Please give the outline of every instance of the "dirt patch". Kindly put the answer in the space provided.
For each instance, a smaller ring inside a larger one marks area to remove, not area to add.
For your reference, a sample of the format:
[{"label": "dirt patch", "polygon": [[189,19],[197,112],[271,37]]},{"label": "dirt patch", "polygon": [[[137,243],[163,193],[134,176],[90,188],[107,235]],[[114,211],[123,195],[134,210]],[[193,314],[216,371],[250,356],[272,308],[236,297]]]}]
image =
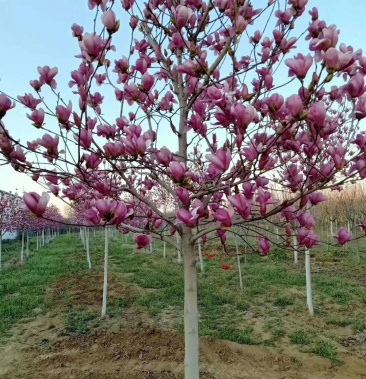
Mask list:
[{"label": "dirt patch", "polygon": [[[79,275],[67,276],[56,282],[54,286],[50,288],[48,296],[49,302],[50,300],[54,307],[59,307],[63,308],[68,304],[76,304],[81,307],[100,307],[102,301],[103,273],[84,273]],[[133,297],[136,293],[136,289],[124,285],[121,280],[110,274],[108,280],[108,299],[110,300]]]},{"label": "dirt patch", "polygon": [[[0,366],[0,379],[25,379],[29,378],[50,379],[183,379],[184,344],[182,336],[176,332],[158,329],[150,326],[128,328],[113,332],[107,330],[96,330],[86,336],[59,336],[63,321],[61,317],[40,316],[35,319],[17,326],[9,343],[0,348],[1,361]],[[337,369],[333,368],[329,360],[323,359],[310,354],[299,353],[289,347],[280,352],[274,349],[257,346],[240,345],[232,342],[216,340],[210,336],[201,339],[201,379],[321,379],[325,378],[342,379],[366,379],[366,360],[349,354],[342,354],[340,357],[345,363]]]}]

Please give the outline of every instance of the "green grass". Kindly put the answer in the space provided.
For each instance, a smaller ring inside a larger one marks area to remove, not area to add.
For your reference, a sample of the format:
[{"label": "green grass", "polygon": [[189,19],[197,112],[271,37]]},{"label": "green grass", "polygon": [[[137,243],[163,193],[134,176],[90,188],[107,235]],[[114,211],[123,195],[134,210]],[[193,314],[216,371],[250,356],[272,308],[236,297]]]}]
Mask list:
[{"label": "green grass", "polygon": [[303,345],[308,345],[313,341],[314,337],[310,332],[303,330],[295,330],[290,336],[290,340],[292,344]]},{"label": "green grass", "polygon": [[[334,326],[346,327],[356,333],[366,330],[366,310],[359,305],[366,303],[366,290],[354,278],[354,272],[362,274],[366,267],[365,262],[358,265],[351,259],[339,257],[337,262],[330,261],[332,255],[316,252],[318,261],[327,264],[331,263],[343,268],[335,274],[326,267],[319,273],[313,275],[313,293],[316,317],[312,318],[307,315],[305,284],[305,277],[301,259],[299,267],[293,267],[290,254],[278,249],[266,259],[253,254],[248,257],[248,265],[242,264],[244,290],[240,290],[236,258],[221,252],[219,245],[214,245],[219,258],[205,260],[205,272],[201,274],[198,266],[199,331],[201,336],[211,336],[243,344],[281,346],[282,340],[288,338],[292,344],[305,346],[316,354],[329,359],[334,363],[338,362],[337,351],[337,338],[334,334]],[[75,299],[74,288],[66,289],[58,298],[58,309],[46,294],[47,288],[56,288],[61,278],[82,274],[87,283],[88,273],[84,251],[77,235],[58,237],[55,241],[33,255],[24,265],[6,269],[0,276],[0,336],[4,337],[11,326],[21,319],[49,311],[60,312],[64,315],[64,330],[66,334],[83,335],[101,325],[108,325],[106,321],[100,321],[100,306],[98,296],[94,305],[78,304]],[[131,236],[127,241],[118,237],[110,239],[110,277],[124,286],[129,291],[127,295],[116,294],[108,298],[107,312],[112,319],[124,324],[124,314],[128,311],[148,315],[160,327],[175,327],[179,332],[183,332],[183,308],[184,294],[183,267],[177,264],[175,249],[167,248],[167,259],[162,258],[162,243],[155,241],[153,253],[144,250],[138,251],[133,247]],[[104,243],[102,233],[98,232],[96,237],[91,236],[93,274],[102,274]],[[221,270],[222,263],[232,264],[233,270]],[[13,244],[14,254],[18,257],[18,246]],[[143,325],[144,321],[136,317],[136,324]]]},{"label": "green grass", "polygon": [[329,341],[321,340],[315,344],[315,345],[312,351],[315,354],[324,358],[330,359],[334,365],[338,365],[342,363],[339,359],[337,351],[333,343]]},{"label": "green grass", "polygon": [[65,323],[65,330],[66,334],[74,334],[78,335],[87,334],[91,330],[97,319],[99,315],[99,313],[87,311],[83,309],[73,308],[68,311]]},{"label": "green grass", "polygon": [[40,250],[21,266],[6,269],[0,273],[0,339],[4,337],[8,333],[11,326],[21,319],[34,316],[40,312],[44,312],[48,310],[50,305],[47,301],[46,292],[47,288],[59,278],[67,274],[75,274],[86,269],[85,263],[81,258],[81,246],[76,243],[74,236],[60,236],[47,246]]}]

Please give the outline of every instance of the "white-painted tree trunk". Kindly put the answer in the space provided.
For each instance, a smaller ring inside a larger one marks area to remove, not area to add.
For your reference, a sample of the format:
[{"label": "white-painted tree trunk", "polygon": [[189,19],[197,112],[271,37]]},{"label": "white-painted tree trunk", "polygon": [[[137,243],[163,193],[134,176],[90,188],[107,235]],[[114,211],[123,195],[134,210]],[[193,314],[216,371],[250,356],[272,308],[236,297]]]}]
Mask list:
[{"label": "white-painted tree trunk", "polygon": [[38,252],[39,248],[39,233],[37,230],[36,235],[36,249]]},{"label": "white-painted tree trunk", "polygon": [[46,245],[45,244],[45,236],[44,229],[42,229],[42,246]]},{"label": "white-painted tree trunk", "polygon": [[85,250],[86,247],[85,238],[85,237],[83,228],[80,228],[80,236],[82,244]]},{"label": "white-painted tree trunk", "polygon": [[25,245],[24,237],[24,231],[22,231],[22,241],[21,250],[21,254],[20,259],[22,264],[24,260],[24,243]]},{"label": "white-painted tree trunk", "polygon": [[29,257],[29,234],[27,231],[26,238],[26,255],[28,259]]},{"label": "white-painted tree trunk", "polygon": [[311,260],[310,251],[307,249],[305,252],[305,259],[306,279],[306,285],[307,301],[307,305],[310,316],[314,316],[313,302],[312,295],[311,273]]},{"label": "white-painted tree trunk", "polygon": [[166,241],[164,241],[163,244],[163,257],[166,258]]},{"label": "white-painted tree trunk", "polygon": [[238,244],[236,235],[234,235],[235,241],[236,252],[237,258],[238,269],[239,277],[239,284],[242,291],[243,291],[243,283],[241,267],[241,261],[240,257]]},{"label": "white-painted tree trunk", "polygon": [[178,259],[177,257],[178,264],[182,264],[182,255],[181,251],[182,247],[179,235],[180,234],[176,233],[176,241],[178,245],[177,253]]},{"label": "white-painted tree trunk", "polygon": [[153,249],[152,242],[149,246],[150,251],[151,255],[153,253]]},{"label": "white-painted tree trunk", "polygon": [[296,235],[293,235],[293,244],[294,260],[294,264],[297,265],[298,265],[299,261],[298,263],[298,243]]},{"label": "white-painted tree trunk", "polygon": [[199,255],[200,265],[200,269],[202,273],[204,270],[204,263],[203,259],[201,246],[201,242],[198,242],[198,249]]},{"label": "white-painted tree trunk", "polygon": [[189,243],[190,233],[190,229],[183,234],[182,244],[184,267],[184,325],[185,347],[185,361],[184,365],[185,373],[185,379],[199,379],[199,345],[198,322],[197,284],[197,278],[196,263],[194,247]]},{"label": "white-painted tree trunk", "polygon": [[109,228],[105,227],[105,241],[104,262],[104,274],[103,289],[102,310],[101,317],[104,318],[106,317],[107,303],[108,280],[108,229]]},{"label": "white-painted tree trunk", "polygon": [[90,238],[89,229],[85,227],[84,233],[85,233],[86,251],[87,261],[89,270],[90,270],[92,266],[91,267],[90,250]]}]

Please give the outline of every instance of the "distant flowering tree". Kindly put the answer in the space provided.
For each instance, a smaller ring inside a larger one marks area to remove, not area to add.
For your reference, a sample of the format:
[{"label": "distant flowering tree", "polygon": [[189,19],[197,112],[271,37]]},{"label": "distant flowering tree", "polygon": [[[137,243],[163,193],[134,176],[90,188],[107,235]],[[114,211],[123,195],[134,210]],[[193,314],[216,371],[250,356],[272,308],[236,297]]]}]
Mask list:
[{"label": "distant flowering tree", "polygon": [[19,215],[21,212],[21,199],[16,195],[1,192],[0,195],[0,272],[2,269],[2,239],[5,233],[10,233],[17,232],[18,227],[20,218]]},{"label": "distant flowering tree", "polygon": [[[159,234],[158,228],[147,228],[142,219],[134,218],[134,207],[129,217],[125,199],[131,197],[151,211],[146,218],[160,218],[172,235],[160,232],[160,238],[182,249],[184,264],[185,296],[184,320],[185,336],[185,378],[199,378],[198,352],[199,348],[195,243],[213,233],[225,245],[229,230],[236,226],[267,220],[278,213],[286,223],[286,235],[296,234],[299,247],[308,250],[318,242],[309,208],[322,200],[318,191],[341,185],[347,181],[366,177],[366,136],[358,131],[360,121],[366,117],[365,75],[366,60],[361,51],[339,43],[339,30],[319,18],[317,8],[310,9],[310,24],[306,31],[296,29],[298,19],[305,16],[306,0],[270,0],[259,10],[249,1],[220,0],[205,2],[198,0],[146,1],[122,0],[121,4],[107,0],[88,0],[89,9],[103,12],[100,19],[96,17],[91,32],[84,32],[84,27],[73,23],[72,32],[80,48],[79,67],[71,73],[70,85],[77,100],[69,101],[56,93],[58,68],[38,67],[39,78],[30,82],[36,93],[19,96],[16,101],[29,109],[28,118],[41,135],[37,140],[27,142],[14,135],[16,130],[5,128],[4,117],[15,105],[9,96],[0,93],[0,147],[3,159],[18,171],[27,173],[57,196],[73,201],[79,185],[91,188],[103,196],[103,200],[97,199],[89,213],[89,220],[96,224],[108,221],[134,233],[138,248],[151,244],[150,234]],[[147,193],[155,187],[164,189],[174,200],[176,219],[169,218]],[[120,30],[131,35],[130,42],[112,64],[114,34]],[[258,247],[262,254],[268,254],[272,239],[262,228],[257,228]],[[41,215],[44,198],[33,195],[28,199],[34,213]],[[270,185],[271,181],[290,192],[291,196],[284,200],[277,199]],[[40,95],[47,87],[55,96],[55,105],[47,103]],[[116,112],[102,113],[110,101],[109,88],[115,98]],[[349,241],[349,235],[341,230],[338,235],[338,243]],[[117,13],[129,18],[129,25],[117,21]],[[299,224],[295,232],[291,227],[291,220]],[[102,86],[107,91],[103,95],[95,89]],[[180,236],[179,247],[173,236],[174,232]],[[148,180],[139,180],[142,172]],[[309,45],[303,45],[302,35]]]}]

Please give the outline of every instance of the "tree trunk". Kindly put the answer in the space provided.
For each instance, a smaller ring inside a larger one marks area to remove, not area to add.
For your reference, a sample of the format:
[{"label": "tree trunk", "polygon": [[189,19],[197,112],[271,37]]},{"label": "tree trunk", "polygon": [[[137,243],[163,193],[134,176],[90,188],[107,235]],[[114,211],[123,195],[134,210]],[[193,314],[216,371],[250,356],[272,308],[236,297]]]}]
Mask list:
[{"label": "tree trunk", "polygon": [[182,244],[184,268],[184,325],[185,347],[185,361],[184,365],[185,369],[185,379],[199,379],[199,346],[198,323],[197,285],[197,276],[195,255],[194,246],[189,243],[190,234],[190,230],[185,230],[182,239]]},{"label": "tree trunk", "polygon": [[297,267],[298,263],[298,244],[296,236],[294,234],[293,239],[293,243],[294,259],[294,263]]},{"label": "tree trunk", "polygon": [[91,268],[90,249],[90,240],[89,229],[85,227],[84,233],[85,233],[86,250],[87,260],[89,271]]},{"label": "tree trunk", "polygon": [[22,231],[22,240],[21,251],[21,255],[20,259],[23,264],[24,258],[24,241],[25,243],[24,238],[24,231]]},{"label": "tree trunk", "polygon": [[108,282],[108,229],[109,228],[105,227],[105,241],[104,270],[103,294],[102,305],[102,310],[101,317],[104,318],[106,317],[107,300]]},{"label": "tree trunk", "polygon": [[204,264],[203,259],[201,246],[201,242],[198,242],[198,251],[199,253],[200,267],[202,273],[204,270]]},{"label": "tree trunk", "polygon": [[310,316],[314,316],[313,302],[312,298],[312,294],[311,273],[311,262],[310,251],[306,249],[305,254],[305,258],[306,278],[306,283],[307,303],[308,309]]},{"label": "tree trunk", "polygon": [[180,240],[179,235],[180,234],[176,233],[176,240],[179,247],[178,247],[177,251],[178,259],[177,257],[178,264],[182,264],[182,255],[181,251],[182,245]]},{"label": "tree trunk", "polygon": [[80,236],[82,244],[85,250],[86,246],[85,241],[85,237],[83,228],[80,228]]},{"label": "tree trunk", "polygon": [[241,268],[241,260],[240,258],[238,244],[236,235],[234,235],[235,241],[236,252],[237,258],[238,267],[239,277],[239,284],[242,291],[243,291],[243,284]]},{"label": "tree trunk", "polygon": [[37,230],[36,235],[36,249],[38,252],[39,246],[39,233]]},{"label": "tree trunk", "polygon": [[26,240],[26,255],[28,259],[29,257],[29,234],[27,231]]},{"label": "tree trunk", "polygon": [[163,244],[163,257],[166,258],[166,241],[164,241]]}]

